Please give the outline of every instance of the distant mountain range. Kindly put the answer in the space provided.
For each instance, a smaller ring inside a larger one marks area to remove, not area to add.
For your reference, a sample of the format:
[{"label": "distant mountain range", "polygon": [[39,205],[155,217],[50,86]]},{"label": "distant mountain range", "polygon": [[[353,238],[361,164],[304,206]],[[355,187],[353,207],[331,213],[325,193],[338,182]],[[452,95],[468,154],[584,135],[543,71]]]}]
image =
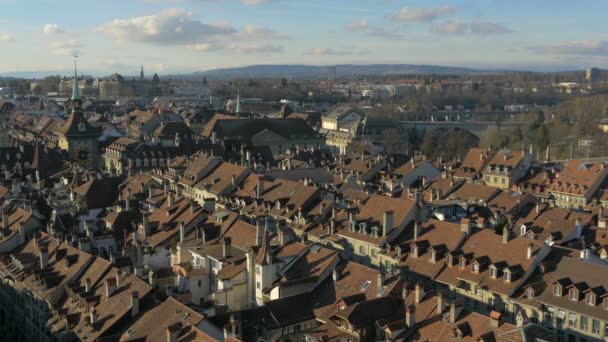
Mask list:
[{"label": "distant mountain range", "polygon": [[205,77],[209,79],[227,79],[250,78],[298,78],[296,79],[308,78],[312,79],[319,78],[326,78],[332,75],[334,66],[336,77],[352,76],[375,75],[420,74],[463,74],[486,73],[491,71],[486,70],[458,67],[453,67],[430,65],[394,64],[371,64],[369,65],[346,65],[324,66],[296,65],[254,65],[242,67],[215,69],[202,72],[195,72],[190,74],[174,75],[171,76],[182,78],[200,78]]},{"label": "distant mountain range", "polygon": [[[232,79],[261,78],[321,79],[331,77],[334,67],[336,77],[355,76],[409,75],[420,74],[477,74],[506,73],[520,71],[547,72],[562,72],[579,69],[564,67],[535,67],[512,69],[481,69],[433,65],[397,64],[369,64],[365,65],[345,64],[344,65],[326,66],[296,65],[255,65],[231,68],[214,69],[206,71],[168,75],[160,75],[162,79],[195,79],[199,80],[203,78],[219,80]],[[0,73],[0,77],[27,78],[38,78],[50,75],[62,74],[66,72],[48,71],[40,71],[34,72],[21,71]],[[122,75],[127,78],[136,76]]]}]

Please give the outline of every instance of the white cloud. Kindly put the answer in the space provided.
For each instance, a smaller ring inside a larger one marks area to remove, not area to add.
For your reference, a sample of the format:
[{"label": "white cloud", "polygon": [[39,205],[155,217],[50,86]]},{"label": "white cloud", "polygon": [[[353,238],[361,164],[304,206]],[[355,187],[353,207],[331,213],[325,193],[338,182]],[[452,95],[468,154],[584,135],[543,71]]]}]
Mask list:
[{"label": "white cloud", "polygon": [[238,33],[236,39],[240,38],[250,40],[279,40],[288,39],[289,37],[269,28],[257,26],[244,26]]},{"label": "white cloud", "polygon": [[276,2],[279,0],[240,0],[240,1],[243,5],[252,6],[266,4],[274,2]]},{"label": "white cloud", "polygon": [[341,49],[329,48],[317,47],[308,50],[304,53],[307,55],[320,56],[335,56],[358,55],[363,55],[371,53],[369,50],[358,50],[353,47],[345,47]]},{"label": "white cloud", "polygon": [[443,6],[427,7],[404,7],[399,10],[396,14],[392,15],[392,19],[396,21],[405,22],[430,21],[442,16],[453,13],[456,9],[452,6],[448,5],[441,5]]},{"label": "white cloud", "polygon": [[80,55],[80,49],[84,47],[82,43],[75,39],[71,39],[69,40],[53,42],[49,43],[49,48],[53,54],[60,55]]},{"label": "white cloud", "polygon": [[217,51],[228,52],[243,54],[264,54],[279,53],[284,51],[284,47],[281,45],[270,44],[252,43],[247,43],[243,44],[233,43],[226,44],[216,43],[202,43],[198,44],[188,45],[188,49],[189,48],[195,51],[202,52],[213,52]]},{"label": "white cloud", "polygon": [[492,22],[479,22],[475,21],[470,23],[453,20],[447,20],[431,27],[431,32],[435,34],[448,35],[459,35],[470,34],[484,36],[503,34],[507,34],[512,32],[510,29],[501,24]]},{"label": "white cloud", "polygon": [[10,43],[15,41],[13,37],[11,35],[4,33],[0,33],[0,44]]},{"label": "white cloud", "polygon": [[604,40],[584,40],[580,41],[563,42],[556,44],[533,46],[526,48],[530,51],[541,54],[569,55],[592,56],[605,57],[608,53],[608,41]]},{"label": "white cloud", "polygon": [[215,37],[234,34],[236,30],[230,26],[206,24],[201,21],[191,12],[186,11],[182,9],[168,9],[153,15],[129,18],[130,19],[115,19],[100,26],[95,30],[121,42],[134,42],[164,44],[197,44],[202,42],[209,41]]},{"label": "white cloud", "polygon": [[457,21],[451,20],[447,20],[449,21],[444,21],[439,24],[432,27],[430,32],[437,34],[460,35],[464,34],[468,29],[468,24]]},{"label": "white cloud", "polygon": [[499,23],[489,22],[485,22],[473,21],[470,25],[471,33],[473,34],[485,36],[488,35],[507,34],[512,32],[510,29]]},{"label": "white cloud", "polygon": [[43,34],[48,35],[63,34],[65,31],[62,29],[56,24],[46,24],[43,28],[42,30]]},{"label": "white cloud", "polygon": [[365,29],[369,27],[369,23],[367,19],[361,19],[361,20],[349,23],[346,25],[346,29],[350,31],[354,31],[361,30]]}]

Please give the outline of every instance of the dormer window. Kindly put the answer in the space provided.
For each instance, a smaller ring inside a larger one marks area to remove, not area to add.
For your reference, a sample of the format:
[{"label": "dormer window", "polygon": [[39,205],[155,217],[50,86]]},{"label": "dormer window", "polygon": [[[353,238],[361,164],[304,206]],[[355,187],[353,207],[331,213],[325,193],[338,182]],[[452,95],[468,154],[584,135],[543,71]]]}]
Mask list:
[{"label": "dormer window", "polygon": [[528,230],[527,235],[528,238],[532,240],[536,239],[535,238],[534,232],[532,230]]},{"label": "dormer window", "polygon": [[494,267],[493,266],[490,270],[491,277],[494,279],[496,279],[498,276],[498,270]]},{"label": "dormer window", "polygon": [[586,297],[586,303],[591,306],[595,306],[596,304],[596,297],[594,293],[590,292],[589,292]]},{"label": "dormer window", "polygon": [[448,254],[446,260],[446,262],[448,267],[452,267],[453,265],[453,256],[450,254]]},{"label": "dormer window", "polygon": [[511,272],[507,270],[505,273],[505,282],[510,283],[512,280],[512,274]]},{"label": "dormer window", "polygon": [[569,292],[569,299],[572,301],[578,301],[578,292],[575,288],[571,288]]},{"label": "dormer window", "polygon": [[436,263],[436,252],[433,248],[430,252],[430,256],[429,258],[430,262],[434,263],[435,261]]},{"label": "dormer window", "polygon": [[605,310],[608,310],[608,296],[606,296],[603,301],[603,306]]},{"label": "dormer window", "polygon": [[459,261],[459,266],[462,270],[463,269],[466,267],[466,260],[463,258],[462,257]]},{"label": "dormer window", "polygon": [[557,284],[554,284],[553,289],[553,294],[556,296],[562,296],[562,289],[561,285]]},{"label": "dormer window", "polygon": [[472,271],[475,273],[479,273],[479,263],[475,262],[472,265]]},{"label": "dormer window", "polygon": [[534,288],[530,287],[526,290],[526,297],[529,299],[533,299],[535,295],[535,292]]}]

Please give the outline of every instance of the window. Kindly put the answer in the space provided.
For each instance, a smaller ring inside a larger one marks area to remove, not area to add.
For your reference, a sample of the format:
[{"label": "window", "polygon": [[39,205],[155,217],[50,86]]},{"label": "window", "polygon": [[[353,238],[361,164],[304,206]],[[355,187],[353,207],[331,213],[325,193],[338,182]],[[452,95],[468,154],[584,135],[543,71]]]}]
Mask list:
[{"label": "window", "polygon": [[497,278],[497,275],[498,273],[496,268],[491,268],[490,273],[491,273],[491,277],[495,279]]},{"label": "window", "polygon": [[474,273],[479,273],[479,264],[477,263],[473,263],[472,268]]},{"label": "window", "polygon": [[256,274],[259,275],[261,274],[261,266],[256,266]]},{"label": "window", "polygon": [[449,255],[448,253],[446,261],[448,266],[453,266],[453,257],[450,253]]},{"label": "window", "polygon": [[373,249],[372,247],[371,251],[371,255],[374,259],[377,255],[377,253],[376,249]]},{"label": "window", "polygon": [[593,306],[595,306],[595,297],[593,293],[588,293],[586,297],[587,304]]},{"label": "window", "polygon": [[573,288],[574,289],[570,289],[569,294],[569,299],[573,301],[577,301],[578,299],[577,293],[575,289]]},{"label": "window", "polygon": [[534,298],[535,294],[535,293],[534,289],[530,287],[530,288],[527,289],[526,294],[527,298],[530,299]]},{"label": "window", "polygon": [[359,254],[363,255],[367,254],[365,252],[365,246],[361,245],[359,248]]},{"label": "window", "polygon": [[418,257],[418,248],[416,246],[412,246],[411,251],[413,257]]},{"label": "window", "polygon": [[506,183],[506,178],[503,177],[501,180],[503,185]]},{"label": "window", "polygon": [[200,280],[198,280],[198,287],[201,288],[202,286],[202,281]]},{"label": "window", "polygon": [[257,282],[256,283],[256,287],[257,289],[261,289],[261,285],[259,281]]},{"label": "window", "polygon": [[581,316],[580,319],[580,329],[585,331],[588,330],[588,318],[585,316]]},{"label": "window", "polygon": [[85,131],[86,129],[85,124],[81,122],[81,123],[78,124],[78,130],[81,131]]},{"label": "window", "polygon": [[459,263],[460,268],[463,269],[466,267],[466,261],[464,258],[460,260]]},{"label": "window", "polygon": [[597,320],[593,319],[592,322],[592,332],[595,334],[599,334],[600,330],[600,322]]},{"label": "window", "polygon": [[505,275],[505,281],[507,282],[511,282],[512,276],[513,275],[509,272],[506,272]]},{"label": "window", "polygon": [[498,183],[498,177],[494,177],[494,183]]},{"label": "window", "polygon": [[435,250],[431,250],[430,256],[430,260],[431,262],[435,262],[436,260],[436,252]]},{"label": "window", "polygon": [[553,294],[556,296],[560,296],[562,295],[561,286],[557,284],[555,284],[553,288]]},{"label": "window", "polygon": [[577,316],[576,314],[570,313],[568,321],[568,324],[571,326],[576,326]]}]

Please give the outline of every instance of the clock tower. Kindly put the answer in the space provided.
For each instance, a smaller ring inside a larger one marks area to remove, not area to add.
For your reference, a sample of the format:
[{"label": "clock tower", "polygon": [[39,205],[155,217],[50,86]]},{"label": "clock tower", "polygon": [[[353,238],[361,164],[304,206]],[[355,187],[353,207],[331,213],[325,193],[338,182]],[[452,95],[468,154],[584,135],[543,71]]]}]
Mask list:
[{"label": "clock tower", "polygon": [[100,160],[100,154],[98,140],[102,133],[100,129],[92,127],[85,118],[82,109],[82,101],[80,97],[76,67],[76,61],[75,66],[73,89],[71,100],[72,109],[69,117],[60,130],[59,147],[67,152],[69,159],[88,169],[95,169],[99,168]]}]

